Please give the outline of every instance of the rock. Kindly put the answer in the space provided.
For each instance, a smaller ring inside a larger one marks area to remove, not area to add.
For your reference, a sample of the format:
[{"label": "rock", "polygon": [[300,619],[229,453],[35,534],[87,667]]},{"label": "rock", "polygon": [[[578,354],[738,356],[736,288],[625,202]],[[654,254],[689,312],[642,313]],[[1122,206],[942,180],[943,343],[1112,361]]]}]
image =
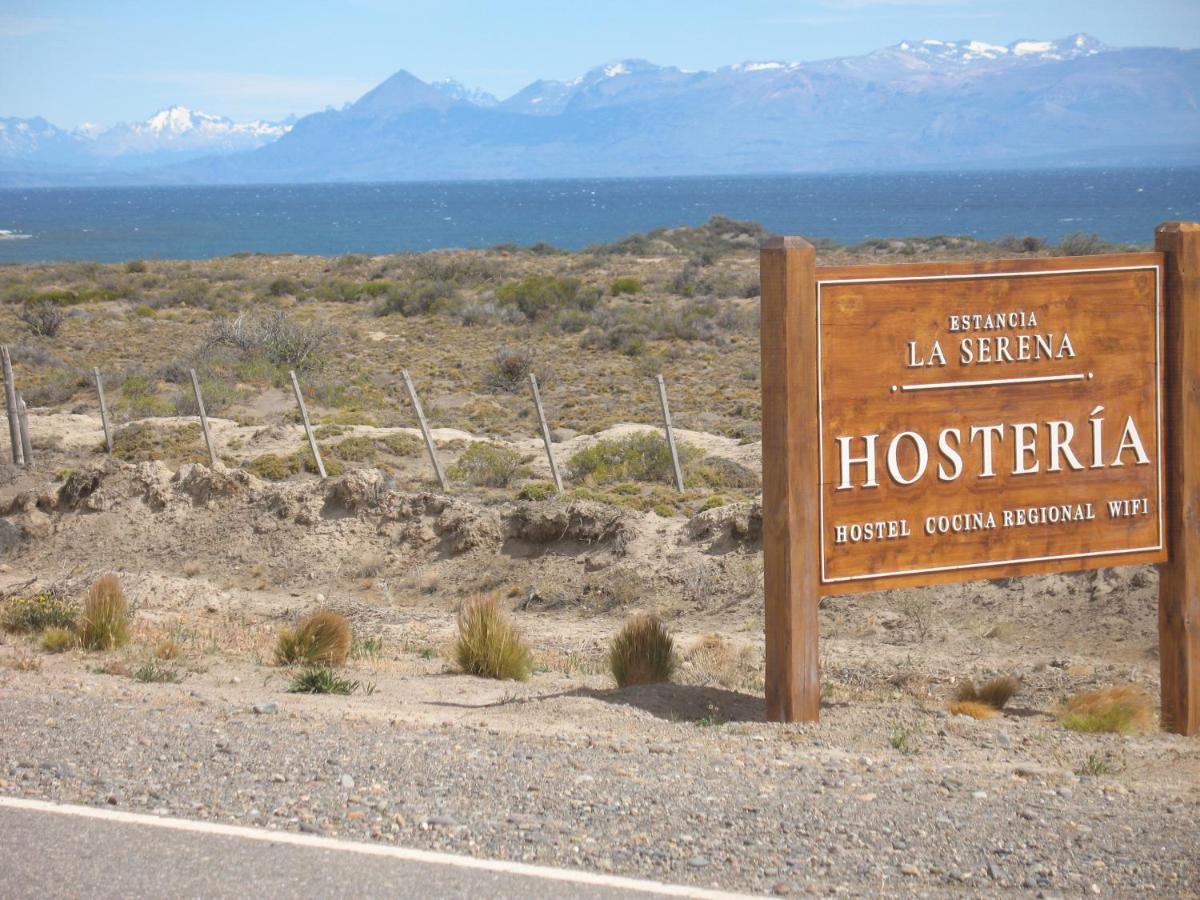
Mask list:
[{"label": "rock", "polygon": [[572,439],[578,436],[579,432],[573,429],[567,428],[556,428],[551,430],[551,440],[555,443],[563,443]]},{"label": "rock", "polygon": [[342,788],[347,789],[353,789],[355,786],[355,779],[350,775],[345,773],[340,776],[339,783]]},{"label": "rock", "polygon": [[710,864],[708,858],[702,855],[698,855],[688,859],[688,866],[695,868],[701,868],[706,867]]},{"label": "rock", "polygon": [[905,863],[900,866],[900,870],[903,875],[911,877],[917,877],[920,875],[920,871],[916,866],[911,863]]},{"label": "rock", "polygon": [[259,703],[252,706],[253,714],[262,715],[276,714],[278,711],[278,705],[272,702],[265,703]]},{"label": "rock", "polygon": [[454,828],[459,827],[459,823],[452,817],[444,815],[434,815],[428,817],[422,822],[422,826],[426,828],[434,827],[445,828]]}]

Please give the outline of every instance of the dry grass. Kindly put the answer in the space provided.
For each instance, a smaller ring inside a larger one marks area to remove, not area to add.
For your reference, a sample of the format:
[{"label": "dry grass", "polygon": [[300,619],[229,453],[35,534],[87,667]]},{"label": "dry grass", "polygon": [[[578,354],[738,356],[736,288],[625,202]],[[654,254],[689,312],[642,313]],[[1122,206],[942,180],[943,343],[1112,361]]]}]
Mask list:
[{"label": "dry grass", "polygon": [[129,637],[129,610],[119,579],[114,573],[100,577],[91,585],[80,620],[79,640],[82,647],[89,650],[108,650],[125,645]]},{"label": "dry grass", "polygon": [[340,614],[329,610],[321,610],[303,618],[296,628],[286,628],[280,631],[275,645],[274,658],[278,665],[297,664],[335,666],[343,665],[348,657],[352,644],[351,628],[347,619]]},{"label": "dry grass", "polygon": [[1060,722],[1066,729],[1088,733],[1109,733],[1126,734],[1150,729],[1154,723],[1153,707],[1150,699],[1141,689],[1131,685],[1122,685],[1078,694],[1068,699],[1056,712]]},{"label": "dry grass", "polygon": [[674,648],[674,641],[664,624],[656,616],[637,616],[626,623],[613,639],[609,655],[610,670],[619,687],[670,681],[678,663]]},{"label": "dry grass", "polygon": [[973,701],[960,701],[949,702],[947,709],[950,714],[955,715],[967,716],[976,719],[988,719],[996,717],[998,713],[997,709],[989,704]]},{"label": "dry grass", "polygon": [[503,680],[527,680],[532,668],[532,657],[529,649],[515,627],[500,608],[495,594],[473,597],[462,605],[457,617],[458,635],[454,649],[455,660],[464,673]]},{"label": "dry grass", "polygon": [[167,637],[157,642],[153,650],[153,654],[156,659],[163,661],[175,660],[181,655],[182,650],[179,644],[171,637]]},{"label": "dry grass", "polygon": [[1002,710],[1013,696],[1017,693],[1020,687],[1020,682],[1012,676],[1001,676],[990,680],[977,687],[973,680],[966,680],[957,688],[954,698],[956,702],[965,703],[976,703],[985,705],[997,711]]},{"label": "dry grass", "polygon": [[23,652],[9,657],[5,660],[5,664],[10,668],[16,671],[27,672],[33,672],[40,671],[41,667],[41,661],[36,657],[28,653]]},{"label": "dry grass", "polygon": [[689,683],[713,684],[730,689],[757,689],[762,685],[763,675],[759,654],[750,646],[738,647],[721,635],[714,633],[703,636],[684,652],[680,678]]},{"label": "dry grass", "polygon": [[40,646],[48,653],[60,653],[71,649],[76,643],[76,636],[73,630],[63,627],[53,626],[45,629],[40,640]]}]

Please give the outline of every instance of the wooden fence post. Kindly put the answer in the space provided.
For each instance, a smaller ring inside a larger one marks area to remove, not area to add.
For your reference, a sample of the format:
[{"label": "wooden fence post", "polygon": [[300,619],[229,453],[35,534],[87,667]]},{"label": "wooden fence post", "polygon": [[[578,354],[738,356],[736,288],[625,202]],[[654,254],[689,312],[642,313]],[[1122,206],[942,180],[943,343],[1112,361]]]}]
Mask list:
[{"label": "wooden fence post", "polygon": [[217,464],[217,458],[212,440],[207,417],[203,401],[200,384],[195,370],[191,369],[190,374],[203,434],[209,454],[211,467],[215,468]]},{"label": "wooden fence post", "polygon": [[403,369],[402,376],[419,423],[435,473],[443,491],[449,491],[447,478],[437,453],[436,445],[432,437],[414,385],[408,371]]},{"label": "wooden fence post", "polygon": [[818,604],[820,599],[819,522],[818,394],[817,387],[818,345],[815,264],[815,248],[801,238],[773,238],[764,243],[760,252],[763,527],[766,659],[765,688],[768,719],[775,721],[818,721],[820,708]]},{"label": "wooden fence post", "polygon": [[110,422],[103,387],[101,374],[99,368],[94,366],[93,371],[98,396],[101,415],[107,450],[107,454],[111,455],[113,451],[113,441]]},{"label": "wooden fence post", "polygon": [[671,456],[676,486],[678,491],[682,493],[685,488],[683,476],[679,460],[673,432],[673,427],[668,402],[665,381],[662,375],[658,373],[656,380],[662,413],[664,421],[665,434]]},{"label": "wooden fence post", "polygon": [[24,457],[22,447],[21,431],[10,354],[7,346],[0,346],[0,360],[3,370],[6,409],[9,427],[13,463],[17,465],[24,465]]},{"label": "wooden fence post", "polygon": [[1166,520],[1169,561],[1160,566],[1159,619],[1162,725],[1168,731],[1193,736],[1200,734],[1200,223],[1169,222],[1156,229],[1156,249],[1165,254],[1164,330],[1166,458],[1165,462]]},{"label": "wooden fence post", "polygon": [[310,447],[320,478],[325,479],[327,475],[320,453],[319,448],[309,418],[297,377],[294,371],[289,372],[298,405],[301,413],[303,423]]},{"label": "wooden fence post", "polygon": [[29,467],[33,465],[31,439],[29,431],[27,407],[20,392],[16,392],[16,404],[21,434],[21,446],[25,466]]},{"label": "wooden fence post", "polygon": [[563,492],[563,484],[553,451],[550,433],[544,413],[537,379],[535,373],[529,372],[529,378],[533,400],[553,480],[559,493]]}]

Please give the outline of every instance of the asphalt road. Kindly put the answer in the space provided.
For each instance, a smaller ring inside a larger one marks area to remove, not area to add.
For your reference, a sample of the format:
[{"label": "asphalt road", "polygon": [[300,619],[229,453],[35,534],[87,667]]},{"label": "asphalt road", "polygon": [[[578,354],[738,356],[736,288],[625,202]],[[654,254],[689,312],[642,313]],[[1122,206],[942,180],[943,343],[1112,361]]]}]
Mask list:
[{"label": "asphalt road", "polygon": [[[602,900],[669,896],[730,897],[716,892],[538,867],[538,875],[524,874],[520,865],[500,862],[482,863],[461,857],[244,828],[210,825],[95,809],[0,798],[0,868],[5,898],[81,897],[146,897],[329,898],[352,897],[428,898],[432,897],[529,898],[575,897]],[[593,877],[609,883],[588,884]]]}]

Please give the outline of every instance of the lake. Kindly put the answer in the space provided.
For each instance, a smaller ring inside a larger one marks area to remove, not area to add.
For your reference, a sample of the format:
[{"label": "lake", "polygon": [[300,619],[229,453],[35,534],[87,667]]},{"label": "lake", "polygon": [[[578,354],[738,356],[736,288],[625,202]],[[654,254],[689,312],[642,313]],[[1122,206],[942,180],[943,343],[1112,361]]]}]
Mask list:
[{"label": "lake", "polygon": [[658,227],[701,223],[714,213],[757,221],[773,231],[854,243],[867,238],[951,234],[993,238],[1009,235],[1035,235],[1054,242],[1070,232],[1094,232],[1116,242],[1152,243],[1154,226],[1165,219],[1200,219],[1200,167],[1186,168],[932,173],[914,173],[364,184],[0,189],[0,263],[72,259],[115,261],[136,258],[205,258],[241,252],[314,254],[387,253],[544,242],[572,250]]}]

